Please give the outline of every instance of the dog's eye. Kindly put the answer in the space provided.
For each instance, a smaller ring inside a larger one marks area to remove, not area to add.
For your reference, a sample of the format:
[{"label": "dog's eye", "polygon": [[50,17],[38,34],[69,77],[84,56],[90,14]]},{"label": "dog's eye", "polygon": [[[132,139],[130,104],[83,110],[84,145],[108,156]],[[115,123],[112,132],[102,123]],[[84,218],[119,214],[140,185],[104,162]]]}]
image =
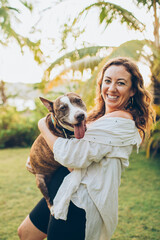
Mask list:
[{"label": "dog's eye", "polygon": [[60,107],[60,110],[64,111],[67,107],[64,105]]},{"label": "dog's eye", "polygon": [[75,103],[81,103],[81,99],[79,98],[75,98],[74,102],[75,100]]}]

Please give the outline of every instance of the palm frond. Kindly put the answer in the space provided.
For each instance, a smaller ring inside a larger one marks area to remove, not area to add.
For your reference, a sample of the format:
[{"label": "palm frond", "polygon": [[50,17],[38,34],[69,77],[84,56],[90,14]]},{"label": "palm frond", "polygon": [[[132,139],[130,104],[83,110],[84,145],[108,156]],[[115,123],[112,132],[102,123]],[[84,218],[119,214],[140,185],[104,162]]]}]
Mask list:
[{"label": "palm frond", "polygon": [[[64,80],[64,76],[72,70],[74,73],[74,71],[78,71],[83,72],[84,69],[88,69],[88,68],[92,70],[101,62],[102,58],[94,56],[89,58],[84,58],[72,63],[71,64],[69,67],[64,67],[58,75],[50,81],[48,82],[50,83],[46,84],[44,91],[46,93],[52,89],[53,88],[57,87],[59,85],[65,84],[66,82],[66,80]],[[48,76],[44,76],[48,78],[50,77]]]},{"label": "palm frond", "polygon": [[157,96],[153,96],[156,98],[157,98],[159,94],[159,90],[160,76],[160,49],[155,46],[154,42],[150,41],[148,41],[147,40],[146,45],[149,47],[151,51],[149,58],[150,66],[152,74],[152,80],[155,79],[154,82],[154,84],[158,84],[159,85],[155,87],[154,94],[156,95],[157,93]]},{"label": "palm frond", "polygon": [[106,25],[107,26],[112,23],[115,19],[119,18],[121,23],[126,23],[130,29],[134,29],[136,30],[143,31],[145,27],[145,25],[141,22],[129,11],[128,11],[120,6],[119,5],[108,2],[101,1],[90,5],[85,8],[79,13],[77,18],[74,19],[73,24],[74,25],[80,18],[83,14],[87,12],[92,8],[96,7],[100,9],[100,14],[99,16],[100,24],[105,21]]},{"label": "palm frond", "polygon": [[134,59],[136,61],[138,61],[142,54],[143,48],[146,43],[147,43],[146,40],[130,40],[132,41],[128,41],[120,45],[120,46],[113,50],[113,51],[110,55],[109,57],[110,59],[116,57],[120,56],[124,57],[128,57]]},{"label": "palm frond", "polygon": [[140,59],[143,48],[146,43],[146,41],[145,40],[141,41],[136,40],[132,40],[127,42],[126,42],[116,48],[114,48],[110,55],[106,56],[99,64],[96,69],[93,73],[92,77],[84,83],[83,87],[81,87],[78,91],[79,94],[81,95],[85,102],[88,108],[89,108],[95,105],[94,101],[95,97],[96,83],[100,73],[103,67],[108,60],[113,58],[116,57],[122,56],[123,57],[128,57],[133,59],[136,61],[138,61]]},{"label": "palm frond", "polygon": [[[23,52],[23,47],[26,46],[31,50],[34,55],[34,59],[39,63],[42,63],[44,60],[43,54],[40,48],[40,41],[34,42],[33,43],[30,39],[23,36],[17,33],[12,26],[12,19],[13,17],[14,21],[19,21],[15,13],[20,13],[19,9],[11,7],[8,2],[7,0],[3,1],[0,2],[2,2],[0,8],[0,14],[1,22],[0,29],[3,36],[4,41],[0,41],[0,44],[5,45],[7,45],[9,41],[9,39],[13,39],[17,42],[21,49],[22,54]],[[29,7],[25,1],[20,0],[20,1],[25,7],[29,8]]]},{"label": "palm frond", "polygon": [[[118,47],[117,48],[113,48],[112,52],[105,57],[101,58],[97,56],[93,56],[88,58],[83,58],[70,64],[70,66],[68,67],[64,67],[59,74],[46,85],[45,83],[45,91],[49,91],[53,87],[57,86],[57,84],[61,84],[63,80],[62,80],[64,75],[72,69],[74,71],[79,70],[77,71],[82,71],[85,69],[89,68],[93,70],[94,70],[92,77],[85,82],[79,87],[78,92],[83,98],[88,108],[94,105],[96,83],[98,76],[106,62],[110,59],[115,57],[122,56],[129,57],[137,61],[139,60],[142,54],[144,45],[147,44],[145,40],[141,41],[137,40],[133,40],[124,43]],[[51,71],[48,71],[49,67],[45,72],[44,78],[48,80],[49,80]],[[81,52],[86,52],[86,54],[80,56],[88,55],[87,53],[87,49],[83,49],[85,50]],[[70,52],[69,55],[71,54]]]},{"label": "palm frond", "polygon": [[92,46],[92,47],[77,49],[66,54],[59,58],[50,65],[47,70],[51,71],[55,65],[62,65],[64,63],[65,59],[69,59],[71,62],[74,61],[78,60],[86,56],[95,56],[100,49],[105,48],[109,48],[105,46]]},{"label": "palm frond", "polygon": [[46,82],[50,80],[50,74],[52,70],[56,65],[60,65],[64,64],[65,60],[68,59],[72,62],[78,61],[79,60],[85,57],[90,56],[96,56],[99,50],[104,48],[106,49],[109,47],[103,46],[94,46],[92,47],[77,49],[66,54],[59,58],[55,61],[45,70],[42,81]]},{"label": "palm frond", "polygon": [[19,0],[22,4],[32,12],[33,8],[33,5],[30,3],[29,3],[26,1]]},{"label": "palm frond", "polygon": [[85,82],[84,83],[77,91],[77,93],[81,95],[83,99],[86,104],[88,110],[93,107],[95,103],[94,101],[95,97],[96,83],[100,72],[104,65],[107,61],[108,60],[108,56],[104,58],[103,58],[101,62],[98,65],[92,75],[92,77]]},{"label": "palm frond", "polygon": [[34,42],[32,41],[28,38],[24,37],[16,32],[15,33],[14,29],[8,26],[8,28],[6,25],[5,32],[6,32],[8,36],[7,38],[14,38],[17,42],[21,49],[22,54],[23,52],[23,47],[26,46],[31,50],[34,55],[35,62],[36,60],[39,64],[43,62],[44,60],[43,52],[41,51],[40,46],[40,41]]},{"label": "palm frond", "polygon": [[153,41],[149,40],[148,41],[147,39],[146,44],[151,50],[153,54],[154,58],[160,59],[160,49],[156,47]]},{"label": "palm frond", "polygon": [[11,6],[7,7],[9,10],[12,10],[17,12],[20,13],[20,10],[16,8],[10,7]]},{"label": "palm frond", "polygon": [[90,68],[92,71],[99,63],[100,61],[101,63],[102,58],[98,56],[96,57],[97,56],[92,56],[94,57],[84,58],[72,63],[69,68],[70,69],[72,69],[74,71],[79,70],[77,71],[83,72],[84,69],[86,69]]}]

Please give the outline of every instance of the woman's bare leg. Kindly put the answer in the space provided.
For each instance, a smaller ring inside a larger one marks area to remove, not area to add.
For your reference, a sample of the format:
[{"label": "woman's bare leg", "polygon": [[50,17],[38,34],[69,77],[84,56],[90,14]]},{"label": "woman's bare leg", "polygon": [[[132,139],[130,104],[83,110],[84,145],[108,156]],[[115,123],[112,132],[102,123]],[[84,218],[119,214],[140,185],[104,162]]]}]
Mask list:
[{"label": "woman's bare leg", "polygon": [[[47,231],[50,218],[50,212],[48,208],[47,204],[44,198],[42,198],[32,210],[30,213],[21,224],[18,229],[18,234],[20,239],[23,240],[42,240],[46,238],[47,237],[46,233]],[[63,167],[60,167],[53,176],[53,177],[49,186],[50,192],[50,197],[53,199],[55,197],[56,193],[64,178],[69,172],[67,168]]]},{"label": "woman's bare leg", "polygon": [[47,236],[47,235],[34,226],[34,225],[31,221],[29,217],[29,215],[28,215],[21,224],[18,229],[18,235],[21,240],[42,240],[46,238]]}]

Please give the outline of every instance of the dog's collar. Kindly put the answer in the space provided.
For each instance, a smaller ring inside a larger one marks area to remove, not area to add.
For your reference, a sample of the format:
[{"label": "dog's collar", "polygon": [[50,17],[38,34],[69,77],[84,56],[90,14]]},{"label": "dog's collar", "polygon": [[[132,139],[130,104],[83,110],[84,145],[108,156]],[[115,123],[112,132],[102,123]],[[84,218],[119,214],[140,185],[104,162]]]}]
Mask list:
[{"label": "dog's collar", "polygon": [[51,120],[54,126],[54,120],[52,112],[51,114]]},{"label": "dog's collar", "polygon": [[[74,132],[74,128],[67,125],[62,124],[58,119],[56,119],[59,124],[62,128],[62,130],[64,134],[65,138],[69,138],[67,136],[66,130],[72,133],[73,132]],[[53,113],[51,113],[51,120],[53,124],[54,125],[55,125],[55,121],[53,115]],[[74,137],[74,133],[72,136],[71,134],[70,137]]]},{"label": "dog's collar", "polygon": [[58,120],[58,122],[60,125],[61,126],[65,129],[70,130],[68,131],[74,132],[74,128],[70,126],[64,124]]}]

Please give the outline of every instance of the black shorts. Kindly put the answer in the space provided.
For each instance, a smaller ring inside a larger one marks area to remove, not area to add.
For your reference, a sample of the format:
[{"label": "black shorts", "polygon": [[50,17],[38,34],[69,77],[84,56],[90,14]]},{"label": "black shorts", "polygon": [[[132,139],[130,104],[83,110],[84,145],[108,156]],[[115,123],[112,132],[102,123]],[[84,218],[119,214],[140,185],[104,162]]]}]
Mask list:
[{"label": "black shorts", "polygon": [[[79,208],[76,206],[71,202],[69,208],[67,219],[66,221],[62,220],[58,220],[53,217],[55,216],[51,216],[45,200],[46,199],[42,198],[29,215],[30,219],[35,226],[41,231],[47,234],[47,239],[50,240],[68,240],[66,239],[73,240],[84,240],[85,238],[85,233],[86,215],[84,210]],[[65,176],[69,173],[68,169],[64,167],[60,167],[53,176],[50,184],[49,185],[49,193],[52,200],[55,196]]]}]

